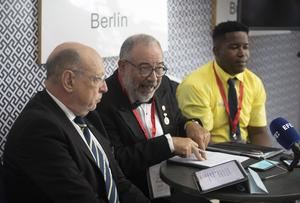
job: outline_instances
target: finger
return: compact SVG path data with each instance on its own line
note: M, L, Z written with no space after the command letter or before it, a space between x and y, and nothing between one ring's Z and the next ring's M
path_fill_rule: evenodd
M206 149L206 148L208 145L210 141L210 133L206 133L204 137L205 148L202 149Z
M199 150L199 148L193 147L193 152L195 156L197 159L197 160L201 160L201 161L205 160L204 156L203 158L202 155Z
M199 149L199 152L204 159L207 160L207 158L206 151L201 149Z
M184 153L186 157L190 157L191 155L191 146L189 145L188 144L185 148L183 153Z
M200 143L199 148L205 150L206 149L205 142L201 142L201 145ZM203 141L204 141L204 140L203 139Z
M210 136L205 136L204 143L204 148L202 149L206 149L208 145L210 140Z
M194 151L193 149L196 148L198 148L198 144L192 140L190 139L187 149L188 156L191 156Z

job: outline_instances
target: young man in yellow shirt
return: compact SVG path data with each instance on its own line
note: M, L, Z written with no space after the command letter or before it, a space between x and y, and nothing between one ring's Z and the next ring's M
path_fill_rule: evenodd
M266 109L265 111L266 95L262 80L247 68L247 64L249 57L248 27L237 22L229 21L220 24L216 26L213 32L213 51L215 59L200 67L185 78L179 86L177 90L177 97L180 109L185 116L189 118L196 118L201 120L203 127L210 131L211 135L211 142L215 143L222 142L250 142L254 144L267 145L270 143L266 128Z

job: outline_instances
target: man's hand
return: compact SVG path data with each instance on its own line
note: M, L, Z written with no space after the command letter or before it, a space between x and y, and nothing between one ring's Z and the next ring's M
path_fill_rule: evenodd
M210 141L210 132L208 131L199 124L200 123L194 122L189 122L186 127L186 131L187 137L191 138L194 141L198 144L200 149L205 150Z
M204 160L206 159L205 154L206 153L200 152L198 144L191 139L190 138L176 137L172 137L173 144L174 146L174 153L185 157L191 156L192 153L195 153L194 154L198 160Z

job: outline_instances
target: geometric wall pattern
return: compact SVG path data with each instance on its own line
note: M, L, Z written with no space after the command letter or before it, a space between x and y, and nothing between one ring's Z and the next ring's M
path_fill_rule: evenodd
M1 132L0 143L0 156L4 148L5 138L10 128L24 106L36 91L42 88L42 83L44 76L44 70L39 67L36 62L37 56L37 49L38 39L37 32L38 28L37 19L38 14L37 9L37 1L19 0L0 0L0 69L1 67L0 76L0 128Z
M268 121L270 122L275 118L280 116L285 118L291 122L300 133L300 126L300 58L296 56L300 49L300 31L299 31L289 34L273 35L256 37L252 37L250 41L251 45L251 59L249 65L249 67L263 79L267 93L267 109ZM273 145L277 145L275 141Z
M10 128L24 106L35 93L43 88L43 82L45 78L45 70L37 64L38 52L38 5L37 0L0 0L0 156L1 158L5 144L5 138ZM260 36L250 36L250 44L251 56L249 67L263 79L268 95L267 107L268 121L269 122L276 117L283 116L292 122L299 131L300 124L300 95L299 90L300 82L300 58L296 56L300 49L300 31L289 34ZM169 69L168 74L180 79L200 65L213 58L211 40L210 36L211 30L211 17L212 9L211 0L190 0L186 1L168 0L168 49L165 53L165 60ZM105 58L104 62L107 74L110 75L116 68L118 56Z

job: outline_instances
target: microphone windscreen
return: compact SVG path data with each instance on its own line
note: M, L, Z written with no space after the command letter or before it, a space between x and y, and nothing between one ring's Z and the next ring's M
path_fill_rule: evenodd
M292 147L294 143L300 141L300 137L296 130L291 124L291 123L286 120L283 118L280 117L273 120L270 125L270 130L272 134L276 139L278 143L286 149L288 150Z

